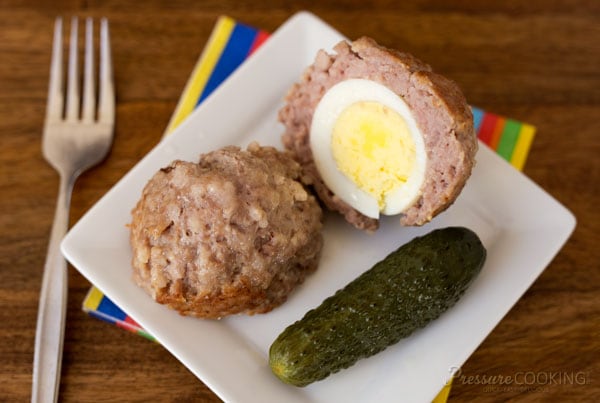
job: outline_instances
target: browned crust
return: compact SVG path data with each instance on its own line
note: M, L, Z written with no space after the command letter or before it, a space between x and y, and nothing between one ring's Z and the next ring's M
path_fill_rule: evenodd
M199 163L176 161L158 171L146 185L138 202L132 212L130 235L134 281L157 301L186 315L208 318L216 318L239 313L251 314L268 312L285 301L292 290L304 281L305 277L317 269L323 242L321 231L322 212L317 200L301 185L302 168L285 152L252 144L247 151L231 146L201 156Z
M340 81L352 78L366 78L383 84L401 96L415 114L415 118L423 134L428 155L428 162L426 170L426 182L422 188L422 195L417 202L403 213L400 220L403 225L422 225L452 204L464 186L471 172L477 147L477 140L474 130L472 113L459 87L452 81L432 71L431 67L409 54L379 46L372 38L363 37L351 43L343 41L334 47L336 54L330 55L321 50L317 55L314 64L307 68L300 82L293 85L286 97L287 104L280 110L279 119L287 127L282 139L285 147L293 152L296 158L311 176L314 188L319 197L328 208L339 212L355 227L372 232L378 228L379 222L363 215L335 196L324 184L315 166L310 149L309 132L314 109L327 90Z

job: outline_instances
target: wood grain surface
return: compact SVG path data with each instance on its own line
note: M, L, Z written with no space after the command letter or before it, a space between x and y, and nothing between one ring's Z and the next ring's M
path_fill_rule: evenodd
M538 130L524 173L575 213L578 223L574 234L549 266L463 366L451 392L450 402L542 401L555 402L596 402L600 395L600 237L599 232L600 78L600 1L531 0L527 1L390 1L324 0L315 5L308 1L143 1L51 1L1 0L0 5L0 229L0 401L14 402L29 401L38 296L59 178L42 158L40 144L45 108L53 24L56 16L106 16L110 19L117 93L117 123L113 149L104 163L80 177L73 194L71 218L73 224L159 140L186 81L218 17L223 14L272 32L297 10L309 9L349 37L372 36L383 44L411 52L460 84L471 105L536 125ZM90 284L71 267L60 400L66 402L134 401L209 402L220 400L161 346L85 315L80 306ZM521 381L503 386L495 377L521 377Z

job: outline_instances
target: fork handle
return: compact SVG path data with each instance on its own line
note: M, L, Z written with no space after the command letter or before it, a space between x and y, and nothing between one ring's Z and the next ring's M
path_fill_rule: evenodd
M32 396L31 403L52 402L57 402L60 380L64 331L65 325L67 294L67 264L60 252L60 243L68 228L70 197L73 185L73 179L61 175L60 184L56 208L43 275L38 312L33 369Z

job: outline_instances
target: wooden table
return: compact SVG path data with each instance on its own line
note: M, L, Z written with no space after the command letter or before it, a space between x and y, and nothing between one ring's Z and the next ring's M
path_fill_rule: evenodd
M404 2L342 0L321 2L311 10L349 37L368 35L389 46L400 48L416 55L459 83L472 105L536 125L538 130L524 173L573 211L579 221L573 236L541 276L462 367L463 380L456 380L450 398L451 402L514 400L523 401L593 401L600 396L599 214L600 90L600 9L597 1L529 1L525 2L409 1ZM117 89L117 121L114 148L105 163L80 177L73 194L71 220L75 222L159 140L188 76L219 15L225 14L271 32L300 7L277 1L252 2L124 1L4 1L0 7L0 165L1 169L0 336L0 401L25 401L29 399L38 295L58 183L56 174L41 157L40 142L45 108L53 24L55 16L105 16L110 18ZM217 397L161 346L89 317L81 311L81 304L90 284L71 267L60 401L218 401ZM483 384L467 377L520 376L523 381L506 386L493 381Z

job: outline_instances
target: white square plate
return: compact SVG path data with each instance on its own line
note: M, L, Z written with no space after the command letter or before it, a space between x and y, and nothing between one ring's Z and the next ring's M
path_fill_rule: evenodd
M137 201L146 182L157 170L177 158L196 161L199 154L230 144L245 146L251 141L278 146L283 129L275 118L284 95L321 48L329 49L344 37L309 13L299 13L288 21L174 132L149 153L74 226L62 243L63 254L78 270L137 321L197 376L226 402L284 402L301 401L324 402L395 402L400 399L413 402L430 402L457 368L465 361L550 262L574 229L575 220L572 214L536 185L483 145L477 155L477 165L463 193L449 210L422 228L402 228L395 218L384 220L377 234L368 235L351 228L335 215L328 216L324 231L325 245L319 270L294 292L284 305L265 315L229 317L219 321L184 317L156 303L132 282L130 264L131 256L126 225L130 220L130 211ZM466 226L477 232L488 250L488 258L481 273L457 305L428 326L376 356L361 361L351 368L304 388L289 387L271 374L268 364L268 350L271 343L284 328L403 243L434 228L451 225Z

